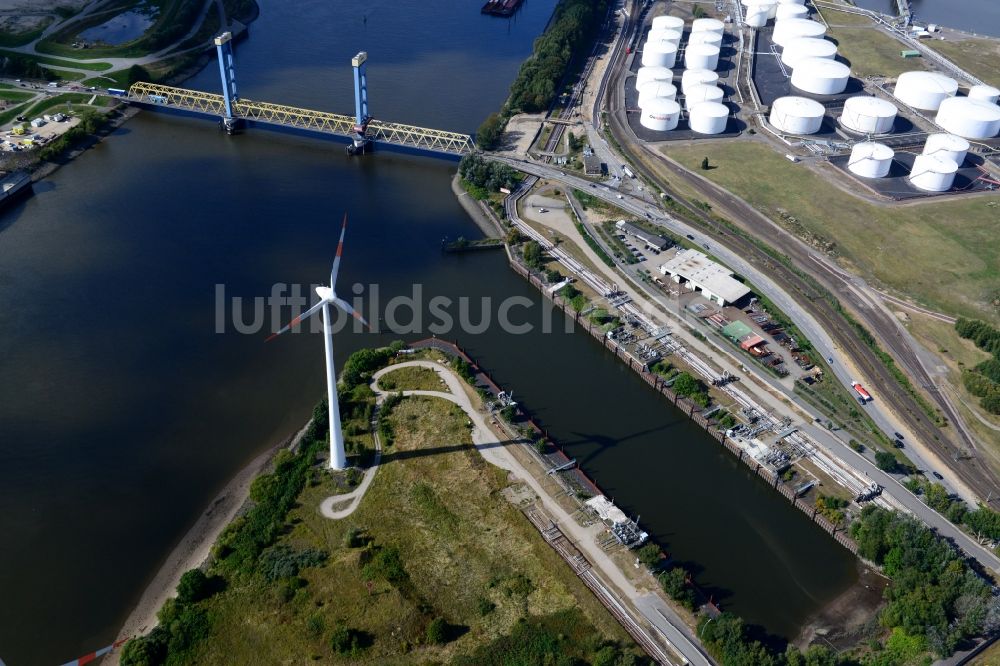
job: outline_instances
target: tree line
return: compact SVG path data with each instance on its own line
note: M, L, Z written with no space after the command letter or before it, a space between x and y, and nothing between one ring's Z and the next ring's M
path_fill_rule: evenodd
M561 0L554 12L548 29L534 43L533 55L523 63L510 89L510 96L502 111L490 115L477 131L476 140L479 147L485 150L493 150L498 146L507 120L513 114L524 112L530 113L547 110L559 93L559 85L572 60L576 48L587 43L595 37L608 7L608 0Z
M981 407L991 414L1000 415L1000 330L983 321L960 318L955 322L955 329L960 337L971 340L978 348L992 355L992 357L963 372L963 384L968 391L979 398Z

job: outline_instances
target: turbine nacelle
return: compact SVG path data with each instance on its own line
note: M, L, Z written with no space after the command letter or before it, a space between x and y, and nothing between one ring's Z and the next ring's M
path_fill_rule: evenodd
M331 287L325 286L319 286L314 289L321 300L321 301L326 302L334 303L337 299L335 291Z

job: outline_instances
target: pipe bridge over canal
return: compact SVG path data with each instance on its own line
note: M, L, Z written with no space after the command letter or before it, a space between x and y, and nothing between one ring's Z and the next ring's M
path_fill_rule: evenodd
M239 98L232 101L231 112L235 119L299 129L337 136L352 140L358 136L356 117L271 103ZM391 144L414 149L460 156L473 151L475 147L469 135L371 119L363 127L363 137L375 143ZM165 107L217 118L227 116L226 101L224 95L150 83L139 82L132 85L124 99L148 107Z

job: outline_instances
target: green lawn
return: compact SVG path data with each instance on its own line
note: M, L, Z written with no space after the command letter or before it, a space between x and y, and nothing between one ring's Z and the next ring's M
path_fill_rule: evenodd
M1000 87L1000 73L997 68L997 64L1000 60L1000 42L996 39L983 39L970 37L959 41L926 40L923 44L932 48L951 60L957 65L989 84Z
M800 233L805 232L835 243L834 252L864 275L940 311L1000 321L1000 312L995 304L1000 300L1000 245L997 241L997 221L1000 217L1000 195L935 198L920 203L877 205L860 199L831 184L828 179L836 179L848 188L857 187L848 177L825 164L820 175L803 164L793 164L769 146L754 141L729 141L663 149L674 159L741 196L764 213ZM705 172L698 171L702 159L707 155L715 168ZM796 218L794 225L789 224L788 216Z
M16 90L4 89L0 89L0 100L4 100L10 102L23 102L35 97L33 93Z
M82 105L86 105L93 95L89 93L85 94L77 93L65 93L46 99L40 101L31 106L29 110L23 114L30 119L37 117L48 111L57 107L63 107L58 110L65 112L67 105L72 103L74 109ZM100 106L100 98L98 98L98 106Z
M930 69L922 58L905 59L899 54L906 46L873 27L831 27L827 33L827 37L838 44L838 53L850 62L853 75L860 78L871 76L885 76L895 78L905 71Z
M45 56L24 54L0 49L0 56L11 56L22 57L30 59L44 65L52 65L56 67L66 67L96 71L104 71L112 68L111 63L99 62L84 62ZM79 55L81 51L74 52Z
M20 104L0 112L0 126L7 124L23 113L28 106L28 104Z
M510 634L541 632L549 636L558 651L590 662L596 649L608 642L630 643L622 629L500 490L507 485L506 473L485 463L471 445L465 414L452 403L432 398L406 398L391 411L396 443L385 454L383 464L357 511L342 522L321 517L316 505L332 492L327 471L318 469L298 500L278 544L297 549L322 549L330 555L325 564L300 570L300 585L289 590L287 582L267 582L260 574L232 577L226 590L203 603L212 621L209 633L184 659L203 664L284 663L392 664L467 663L499 663L505 658L522 657L517 663L542 663L541 659L524 660L524 652L537 646L530 639L509 639ZM336 654L330 647L330 635L339 624L353 631L363 645L352 654ZM427 644L427 628L433 618L443 618L451 628L451 641L441 645ZM392 576L380 574L388 569L379 553L398 553ZM350 530L358 530L360 544L348 545Z

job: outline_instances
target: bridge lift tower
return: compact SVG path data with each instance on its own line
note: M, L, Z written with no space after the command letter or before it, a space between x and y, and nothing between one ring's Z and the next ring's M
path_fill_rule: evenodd
M352 63L354 75L355 109L355 124L354 128L355 136L347 151L349 155L364 154L371 146L372 142L366 135L368 125L372 118L369 112L367 94L367 79L366 70L367 52L362 51L352 58Z
M227 31L213 39L217 49L223 92L225 111L225 115L222 121L223 127L228 134L233 134L238 127L239 119L234 116L234 106L238 98L235 77L235 70L232 45L232 33Z

